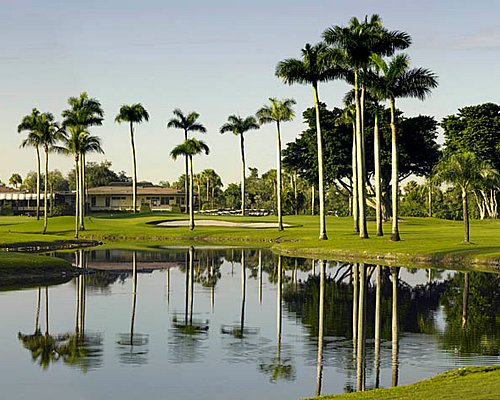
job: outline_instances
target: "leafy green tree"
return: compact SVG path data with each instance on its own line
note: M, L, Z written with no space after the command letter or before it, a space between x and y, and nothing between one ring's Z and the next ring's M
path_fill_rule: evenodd
M472 151L479 158L487 162L498 171L500 171L500 105L493 103L484 103L479 105L464 107L458 110L458 113L445 117L440 124L444 131L445 143L445 153L452 153L466 151ZM498 202L500 182L493 180L485 180L483 185L475 190L474 193L482 219L487 215L491 218L497 218L498 214L498 210L497 206Z
M320 43L313 45L308 43L301 51L302 55L301 59L288 58L282 61L277 64L275 72L276 76L282 79L288 85L297 84L308 84L312 86L314 103L316 116L316 127L318 167L318 180L320 211L320 227L319 240L328 240L326 229L324 201L325 197L323 165L324 160L323 153L323 141L321 128L320 107L318 91L318 83L332 80L340 78L343 74L344 70L335 65L329 54L327 47L324 43Z
M279 100L275 98L269 98L271 105L266 105L259 109L256 114L260 124L271 123L275 123L277 130L277 183L276 187L277 189L277 203L278 225L278 230L283 231L281 190L282 185L281 170L282 172L281 163L281 140L280 123L291 121L295 115L292 106L296 104L295 99L289 99Z
M137 178L136 157L134 137L134 124L138 124L144 121L149 121L149 115L146 109L139 103L130 105L123 105L120 109L118 114L115 118L115 122L120 124L124 122L129 124L132 153L133 169L132 181L133 189L133 212L136 213L137 209Z
M240 146L242 165L241 197L241 215L244 216L245 214L245 174L246 166L245 157L244 134L250 130L255 130L260 128L255 117L251 116L244 118L237 115L230 115L228 118L228 122L221 126L220 133L223 134L227 132L231 132L235 135L240 137Z
M475 186L479 185L481 180L490 175L498 175L498 172L491 167L487 162L482 161L476 157L474 153L470 152L465 152L461 153L456 153L442 159L436 167L436 180L438 181L450 183L460 188L462 197L462 207L464 227L464 242L469 243L469 225L468 202L468 192Z
M33 108L31 114L24 116L21 122L17 128L19 134L24 131L28 131L28 137L21 142L21 147L34 147L36 151L37 172L36 179L36 190L37 196L36 217L39 221L40 211L40 192L41 172L40 149L41 145L40 138L36 129L36 124L38 119L40 115L40 111L36 108Z
M235 209L241 207L241 190L240 185L233 183L229 183L227 187L223 193L224 198L225 206L228 207Z
M400 241L399 226L398 226L399 166L396 121L396 109L395 102L396 98L416 98L423 100L429 95L432 89L437 87L438 83L436 75L432 71L422 68L416 68L410 69L409 56L402 54L393 57L388 64L378 54L372 54L371 59L376 66L383 74L378 77L371 77L376 81L378 78L377 85L378 97L386 99L389 101L391 113L391 125L392 183L392 225L391 240L396 241Z
M182 144L176 146L170 153L171 157L175 160L181 156L187 156L189 164L189 229L194 231L195 224L194 220L193 193L193 183L194 179L193 168L193 162L192 160L193 156L198 155L204 152L207 156L210 151L208 146L202 141L193 138L185 140Z
M95 162L87 162L85 167L86 173L86 183L89 188L102 186L106 186L113 182L131 182L131 179L123 173L117 173L111 169L112 165L111 161L105 160L99 163ZM74 185L75 179L75 170L71 169L68 174L68 179L70 183L70 188L75 189Z

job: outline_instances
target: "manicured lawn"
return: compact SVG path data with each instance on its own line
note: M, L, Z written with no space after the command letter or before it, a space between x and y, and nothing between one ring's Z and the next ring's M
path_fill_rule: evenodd
M500 390L500 366L494 366L490 367L474 367L462 368L444 373L433 378L405 386L393 388L372 390L361 393L354 393L338 395L316 397L315 399L347 400L354 399L366 400L371 399L380 399L389 400L393 399L424 400L430 399L449 400L455 400L459 399L466 400L491 400L499 398Z
M182 244L208 244L247 245L267 247L284 254L351 261L363 261L388 265L396 263L400 265L452 266L459 267L469 264L498 264L500 260L500 220L475 221L471 223L471 244L463 243L463 226L461 221L449 221L432 218L404 218L400 225L402 242L390 242L389 236L379 237L374 236L374 222L369 222L370 239L361 240L352 232L352 222L350 218L327 217L328 241L318 241L318 218L313 216L285 216L284 222L293 226L280 233L276 228L255 229L251 228L197 227L192 233L185 227L159 227L147 223L163 220L186 219L184 214L148 214L142 215L94 216L86 219L86 231L80 233L80 238L102 240L109 246L139 248L157 245ZM56 217L49 220L48 234L41 236L42 222L29 217L0 217L0 244L69 240L73 238L74 221L73 217ZM202 217L198 218L252 222L275 221L276 217L234 217ZM384 225L386 234L390 232L390 223Z

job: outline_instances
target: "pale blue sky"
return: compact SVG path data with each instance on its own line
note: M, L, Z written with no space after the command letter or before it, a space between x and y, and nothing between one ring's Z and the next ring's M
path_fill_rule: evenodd
M104 126L93 129L94 134L101 136L106 154L93 160L110 159L115 170L131 171L130 146L127 127L114 124L114 118L121 104L140 102L150 111L151 122L138 126L136 137L139 179L174 181L182 171L184 163L171 161L169 152L182 138L182 132L166 129L165 124L174 108L199 112L208 132L203 138L211 148L212 154L195 159L195 169L214 168L226 183L239 180L240 162L237 138L217 132L229 114L238 113L244 116L254 113L271 96L296 98L297 119L283 128L284 143L292 141L303 128L301 112L312 104L311 89L306 86L284 86L274 75L275 64L283 58L299 56L299 50L307 42L318 42L322 33L328 26L348 24L350 17L378 13L388 28L408 31L414 40L408 51L414 65L429 68L438 73L440 86L427 101L407 100L398 103L407 115L430 114L438 118L456 112L458 107L489 101L498 102L500 90L500 2L493 0L462 1L456 0L321 1L317 0L192 1L146 0L0 0L0 179L5 183L13 172L25 173L35 169L34 150L18 149L21 139L16 130L17 124L33 107L52 112L59 117L68 97L77 95L84 90L101 101L107 116ZM275 128L269 125L246 136L248 165L258 167L262 173L275 166ZM330 106L339 105L347 86L336 81L320 86L320 98ZM54 155L50 166L66 173L71 166L71 159Z

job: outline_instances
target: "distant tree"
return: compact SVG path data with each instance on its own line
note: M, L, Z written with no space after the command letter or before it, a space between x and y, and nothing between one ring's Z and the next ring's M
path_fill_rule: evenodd
M468 195L470 190L481 183L482 180L491 175L498 175L498 171L492 168L490 164L477 158L473 152L463 152L461 153L453 153L440 161L436 168L436 180L443 182L450 183L460 188L462 197L462 207L464 226L464 241L469 243L469 232Z
M111 169L112 164L109 160L105 160L99 163L95 162L86 162L86 185L91 188L94 187L104 186L108 185L113 182L129 182L130 178L126 176L117 173ZM71 189L75 189L74 185L75 179L75 171L73 168L68 174L68 180L69 180Z
M271 123L275 123L277 131L277 186L276 184L277 192L277 203L278 225L278 230L283 230L281 198L281 188L282 184L281 173L282 168L281 167L282 162L281 159L282 155L281 142L281 123L291 121L295 115L292 107L296 104L295 99L289 99L279 100L275 98L269 98L270 104L264 106L258 110L256 114L260 124Z
M133 212L136 213L137 209L137 178L136 157L134 137L134 124L138 124L144 121L149 121L149 115L145 108L139 103L130 105L123 105L120 109L118 114L115 119L115 122L121 124L122 122L129 123L130 131L130 136L132 152L133 170L132 180L133 188Z
M227 187L223 193L224 198L226 207L233 208L233 209L240 208L241 206L241 190L240 185L233 183L229 183Z
M184 131L184 140L188 140L188 132L195 132L206 133L206 129L203 124L197 122L199 115L197 112L191 112L185 115L184 112L178 108L173 110L174 118L170 119L167 124L167 128L179 129ZM186 210L187 214L189 212L188 208L188 174L189 176L188 167L188 158L186 155L185 160L185 173L184 177L185 179L184 186Z
M168 188L172 187L171 186L170 182L165 180L161 180L158 185L161 187Z
M242 165L241 197L241 215L244 216L245 214L245 173L246 167L245 156L244 135L247 131L259 129L259 124L258 126L257 121L254 116L249 116L245 118L235 115L230 115L228 118L228 122L221 126L220 133L232 132L235 135L240 137L240 146Z
M202 141L195 139L187 139L181 144L177 146L171 151L170 156L175 160L181 156L187 156L189 164L189 229L194 230L195 225L194 221L194 217L193 198L194 197L193 190L194 179L193 168L193 164L192 160L193 156L198 155L204 153L208 155L210 151L208 146Z
M20 174L18 173L13 173L9 179L9 184L15 187L16 189L22 182L22 178Z

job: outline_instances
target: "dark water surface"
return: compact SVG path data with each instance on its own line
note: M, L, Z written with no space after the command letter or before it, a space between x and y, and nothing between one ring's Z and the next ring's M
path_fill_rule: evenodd
M470 365L500 364L500 274L397 268L380 268L366 264L351 265L334 262L322 263L304 259L280 258L265 250L241 249L173 249L146 252L119 250L87 250L58 254L80 266L98 271L55 286L0 292L0 398L5 399L232 399L295 399L320 393L336 393L411 383L450 369ZM324 310L321 322L320 307Z

